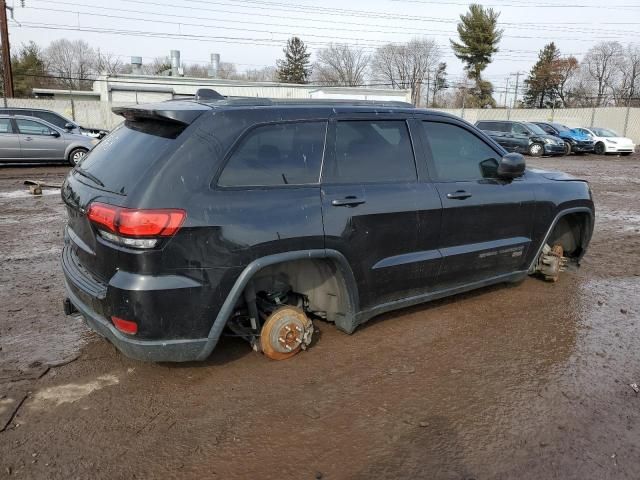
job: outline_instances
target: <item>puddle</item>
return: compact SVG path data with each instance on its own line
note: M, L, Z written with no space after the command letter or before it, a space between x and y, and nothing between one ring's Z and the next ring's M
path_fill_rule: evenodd
M0 199L5 199L28 198L37 198L42 196L55 195L60 195L60 189L52 189L44 188L42 191L42 195L35 195L31 194L29 190L18 190L7 192L0 192Z

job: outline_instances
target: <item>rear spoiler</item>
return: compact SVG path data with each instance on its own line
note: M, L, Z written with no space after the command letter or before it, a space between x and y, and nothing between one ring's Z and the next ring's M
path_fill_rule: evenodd
M203 113L211 108L205 105L192 102L163 102L165 103L134 105L136 106L116 107L112 108L113 113L121 116L130 121L153 120L186 126L192 123Z

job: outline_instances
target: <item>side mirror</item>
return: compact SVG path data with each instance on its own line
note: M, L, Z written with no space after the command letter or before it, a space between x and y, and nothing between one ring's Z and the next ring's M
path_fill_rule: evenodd
M49 135L56 138L61 136L59 132L55 130L50 130Z
M509 153L502 157L498 165L497 174L499 178L512 179L522 176L525 171L525 159L523 155L518 153Z
M69 122L65 124L64 128L68 130L73 130L75 127L76 126L72 123Z

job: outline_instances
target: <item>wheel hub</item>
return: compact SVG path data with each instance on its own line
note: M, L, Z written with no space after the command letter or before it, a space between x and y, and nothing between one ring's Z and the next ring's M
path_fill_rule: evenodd
M262 351L267 357L278 360L289 358L308 346L310 344L313 333L313 325L310 319L306 316L302 310L296 307L288 306L283 306L272 313L265 322L261 330L260 343Z

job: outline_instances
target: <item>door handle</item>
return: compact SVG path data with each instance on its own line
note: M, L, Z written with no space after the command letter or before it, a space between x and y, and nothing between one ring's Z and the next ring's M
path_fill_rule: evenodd
M362 198L350 195L345 197L344 199L335 199L331 201L332 206L342 206L351 207L366 203L366 200Z
M454 199L461 200L466 199L472 196L471 194L463 190L459 190L457 191L452 193L448 193L447 196L448 199Z
M25 137L24 140L27 141L32 141L32 137Z

